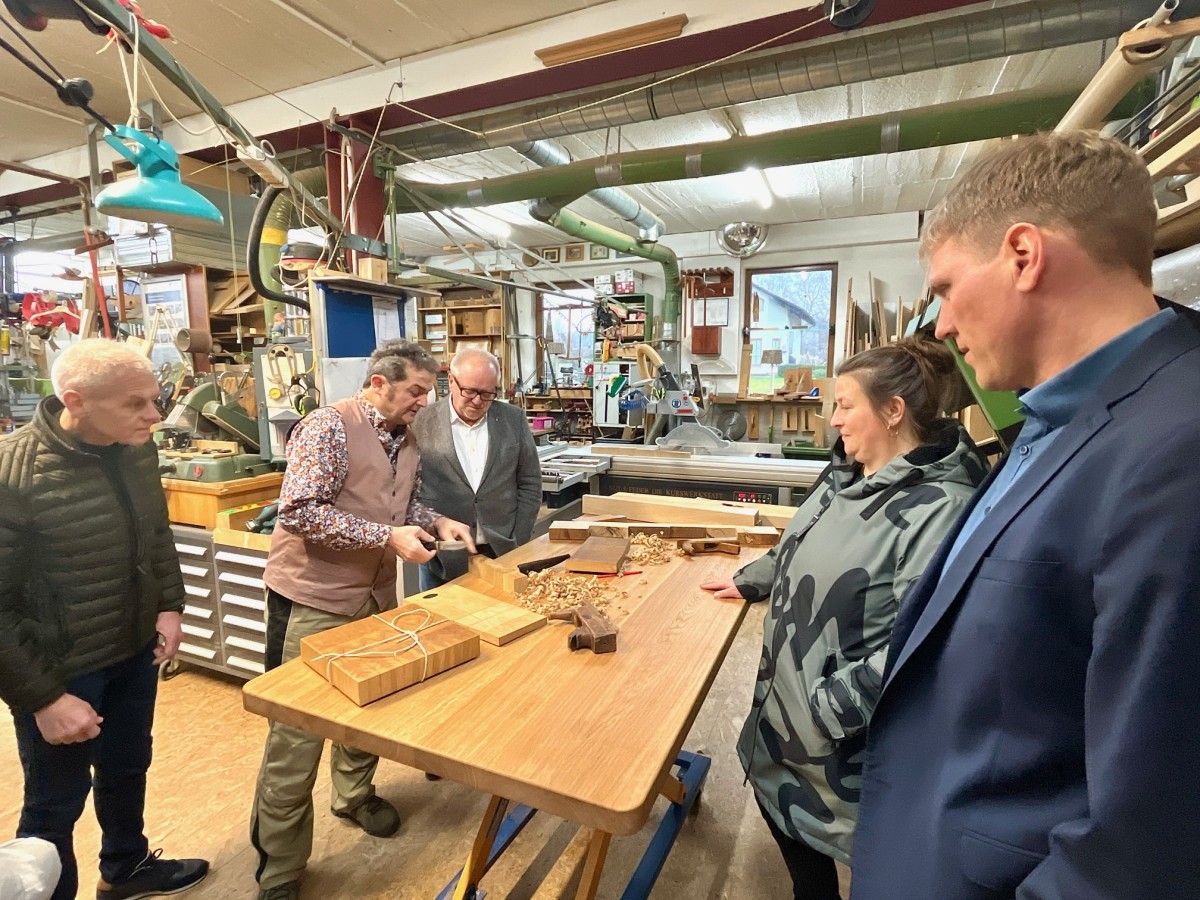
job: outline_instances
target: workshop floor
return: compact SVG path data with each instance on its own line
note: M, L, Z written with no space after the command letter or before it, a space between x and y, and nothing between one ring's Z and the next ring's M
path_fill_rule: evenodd
M242 900L255 897L254 855L248 841L246 823L265 732L265 721L241 710L239 682L190 668L162 685L157 712L155 760L151 773L146 819L152 848L162 846L167 856L203 856L213 861L213 871L204 884L188 894L189 900ZM790 883L783 863L756 809L732 747L747 710L760 649L763 604L753 605L684 747L710 755L714 759L698 811L682 832L659 878L653 897L747 900L790 897ZM317 814L314 848L302 891L305 900L377 898L432 900L463 863L487 799L451 781L428 783L420 772L383 760L376 779L378 792L397 806L405 820L401 833L389 840L372 839L327 812L328 774L323 771L316 788ZM537 816L481 884L491 897L528 898L576 830L551 816ZM10 717L0 716L0 838L14 833L21 803L21 780ZM667 803L661 799L649 824L639 835L613 841L599 894L602 899L619 897ZM76 831L76 850L81 863L81 897L92 897L99 835L90 804ZM843 894L848 896L848 873L843 869Z

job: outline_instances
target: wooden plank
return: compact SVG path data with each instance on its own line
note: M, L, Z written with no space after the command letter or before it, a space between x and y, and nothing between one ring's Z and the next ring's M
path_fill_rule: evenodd
M405 599L405 603L413 603L477 632L482 640L495 646L502 646L546 625L546 617L455 583L451 583Z
M312 669L360 707L480 656L480 637L475 632L415 605L408 605L400 609L354 621L301 639L301 659ZM420 647L400 629L418 633Z
M773 546L779 543L781 533L777 528L769 526L759 526L759 527L739 529L738 540L742 545L755 547L764 546Z
M548 67L574 62L677 37L681 34L688 21L688 15L678 14L580 39L535 50L534 54ZM450 246L448 250L458 249Z
M748 341L744 341L742 348L738 373L738 387L737 398L743 398L747 397L752 364L752 344Z
M677 524L728 525L754 526L759 524L757 511L754 505L745 506L695 498L664 497L621 492L609 496L583 495L582 504L584 513L606 513L623 515L632 520Z
M589 536L564 564L564 568L570 572L594 574L614 574L620 572L623 563L629 552L630 538Z
M592 536L617 537L632 537L639 534L651 534L670 540L701 539L736 540L746 546L771 546L778 542L779 532L775 527L734 525L659 523L599 523L591 521L570 520L551 524L547 535L551 541L581 542Z
M759 406L753 405L748 408L747 415L747 439L751 441L756 441L760 439L759 418Z

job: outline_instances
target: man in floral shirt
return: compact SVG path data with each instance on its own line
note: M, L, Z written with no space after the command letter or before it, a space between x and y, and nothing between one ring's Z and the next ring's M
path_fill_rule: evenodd
M297 657L301 638L396 606L397 558L423 564L435 554L423 544L436 540L461 540L474 552L470 527L441 515L418 501L421 462L410 423L427 402L439 367L420 345L395 340L372 354L364 387L352 397L317 410L298 423L287 445L287 471L280 496L279 517L264 577L268 588L268 667ZM250 837L259 854L259 900L295 900L311 848L314 816L312 790L324 743L323 738L272 721L257 788ZM392 836L401 824L396 808L375 794L372 781L378 758L370 754L335 743L331 756L332 811L376 837Z

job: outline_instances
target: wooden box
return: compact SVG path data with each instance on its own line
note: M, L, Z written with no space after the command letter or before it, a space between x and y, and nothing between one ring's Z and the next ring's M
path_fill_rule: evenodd
M204 483L163 477L162 484L167 501L170 522L214 529L218 512L258 501L273 501L278 498L283 478L283 473L267 473L258 476L221 482Z
M722 326L710 325L697 325L692 328L691 352L695 355L720 355L720 347Z
M359 620L301 639L301 658L314 670L357 705L362 706L478 657L480 653L480 637L474 631L418 606L407 606ZM401 632L400 628L418 632L421 647L417 647L412 637Z

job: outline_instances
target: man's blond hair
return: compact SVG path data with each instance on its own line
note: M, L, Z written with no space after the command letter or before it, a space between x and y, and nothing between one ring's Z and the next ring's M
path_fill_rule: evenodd
M1089 131L1037 134L1008 142L973 165L927 218L921 236L921 256L926 259L948 239L954 238L989 258L997 252L1008 228L1023 221L1049 229L1072 232L1082 249L1102 268L1130 268L1145 285L1150 285L1157 216L1151 177L1139 156L1127 145Z
M143 371L152 376L155 372L150 361L142 354L126 344L103 338L88 338L75 343L58 355L52 368L51 379L55 394L61 401L66 391L71 390L81 393L88 393L109 388L113 380L130 371Z

